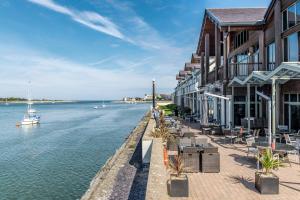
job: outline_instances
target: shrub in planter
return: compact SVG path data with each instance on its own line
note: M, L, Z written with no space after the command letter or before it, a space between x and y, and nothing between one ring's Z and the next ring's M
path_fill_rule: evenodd
M170 160L169 166L171 171L169 183L169 195L172 197L188 197L189 187L188 182L188 178L186 174L182 174L183 170L183 166L181 157L179 156L175 156L173 160Z
M255 173L255 188L259 190L261 194L278 194L279 192L279 179L273 172L272 174L272 170L279 168L281 166L283 166L278 154L273 154L271 150L272 149L267 149L263 151L261 156L257 158L261 164L262 166L263 171Z

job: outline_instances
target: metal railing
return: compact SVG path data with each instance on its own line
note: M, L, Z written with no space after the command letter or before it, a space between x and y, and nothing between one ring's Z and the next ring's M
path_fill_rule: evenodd
M244 77L248 76L254 71L260 71L262 68L262 63L231 63L230 66L229 76L230 78L231 79L237 76L238 77Z

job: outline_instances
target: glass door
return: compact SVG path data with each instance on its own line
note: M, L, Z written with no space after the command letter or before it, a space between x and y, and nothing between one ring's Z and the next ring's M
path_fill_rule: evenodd
M291 129L294 129L292 130L298 131L300 128L300 105L290 105L290 125Z
M245 104L234 104L234 125L236 126L240 126L241 124L241 119L245 118L246 111L246 107Z

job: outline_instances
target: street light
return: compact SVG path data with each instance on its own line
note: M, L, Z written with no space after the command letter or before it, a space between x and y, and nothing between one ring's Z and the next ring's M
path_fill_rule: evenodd
M152 104L153 108L157 107L154 105L156 105L155 98L155 79L152 79Z

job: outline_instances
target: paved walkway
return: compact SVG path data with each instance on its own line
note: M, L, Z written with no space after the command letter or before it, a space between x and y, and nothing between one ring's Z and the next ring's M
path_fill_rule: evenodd
M171 199L190 199L213 200L231 200L235 199L244 200L300 200L300 166L296 157L297 156L291 156L292 166L287 165L286 167L282 168L275 172L280 178L280 195L262 195L254 188L254 176L256 168L256 163L255 158L252 157L246 158L246 148L242 145L233 145L223 144L219 137L209 137L210 140L213 140L212 143L218 146L221 157L221 173L192 173L188 174L189 180L189 198L168 198ZM157 185L157 190L161 191L160 184ZM200 132L195 129L191 129L191 131ZM150 189L155 190L155 187ZM160 172L163 174L166 172Z

